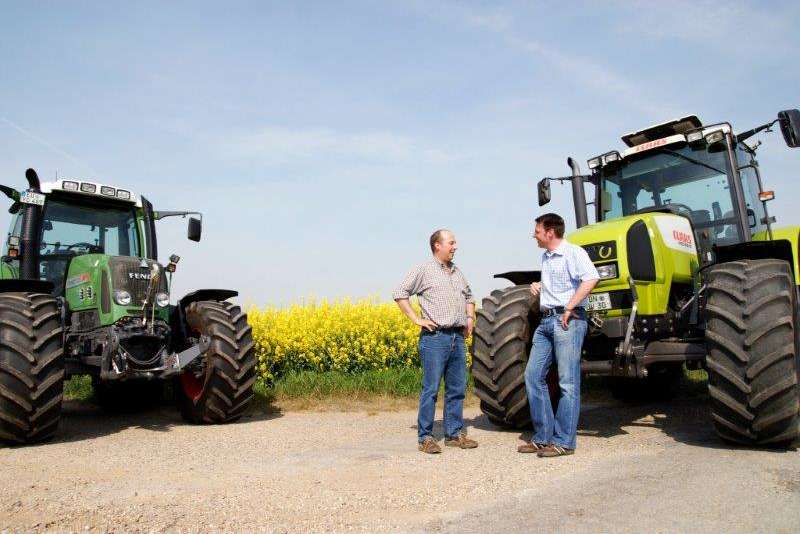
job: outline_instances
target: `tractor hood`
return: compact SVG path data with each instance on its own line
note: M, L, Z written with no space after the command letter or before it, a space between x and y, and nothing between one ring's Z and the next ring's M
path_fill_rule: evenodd
M641 302L640 314L663 314L666 310L670 289L673 283L690 285L698 264L696 244L690 221L684 217L668 213L654 212L634 215L593 224L581 228L567 235L567 241L583 247L601 273L601 279L593 293L611 292L619 298L611 299L613 310L630 308L631 302L629 278L633 280L637 288ZM648 298L642 298L649 293ZM614 315L610 309L609 314Z
M167 284L163 267L152 260L126 256L112 256L101 254L85 254L71 259L64 284L66 300L72 312L92 312L93 321L103 325L111 324L126 316L141 316L143 303L151 281L153 266L157 265L159 278L155 293L167 291ZM120 290L130 294L130 302L122 305L115 296ZM156 306L156 317L166 320L168 316L168 307L160 308ZM151 294L147 307L150 311L155 296Z

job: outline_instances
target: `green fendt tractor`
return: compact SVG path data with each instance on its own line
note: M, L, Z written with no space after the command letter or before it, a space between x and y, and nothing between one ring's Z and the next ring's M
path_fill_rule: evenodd
M34 170L26 171L29 188L21 192L4 185L0 189L11 201L12 222L0 264L0 440L28 444L52 437L60 420L64 379L76 374L91 374L97 395L107 398L122 394L129 405L147 401L154 388L145 386L165 380L175 380L175 393L184 418L195 423L225 423L240 417L250 401L255 377L255 361L251 331L242 309L226 300L237 295L236 291L206 288L186 295L171 306L170 287L179 257L173 255L165 266L158 262L155 221L170 216L200 215L195 212L154 211L150 202L130 191L88 181L61 180L41 184ZM199 242L202 228L202 218L189 217L188 238Z
M800 111L779 112L777 120L736 135L729 123L704 125L693 115L625 135L626 150L611 151L587 161L591 174L583 176L573 158L567 159L573 175L560 178L546 178L538 183L539 206L550 201L550 181L571 181L578 230L567 236L569 242L583 246L598 269L601 279L589 298L589 331L584 344L581 365L583 373L608 376L620 387L645 383L647 392L667 392L682 376L682 366L707 369L714 429L723 439L744 444L784 444L798 437L800 397L800 325L798 321L799 244L800 226L777 228L766 207L775 194L764 190L755 155L757 146L744 141L778 123L788 147L800 147ZM538 300L530 296L529 283L540 280L540 272L517 271L494 275L517 285L495 291L483 301L475 329L472 371L482 410L495 424L522 427L530 422L523 376L531 345L532 333L539 321ZM596 223L588 226L587 205L594 205ZM586 186L593 187L596 201L586 204ZM557 402L558 389L551 387L551 397Z

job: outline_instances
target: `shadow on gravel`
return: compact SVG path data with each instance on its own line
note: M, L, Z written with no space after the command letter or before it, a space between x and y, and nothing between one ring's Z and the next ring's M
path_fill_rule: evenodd
M139 409L127 406L123 409L103 409L90 400L65 400L62 409L62 414L58 430L53 438L41 444L20 446L28 447L45 447L49 445L89 440L117 433L132 428L148 430L154 432L169 432L173 427L205 425L193 425L182 418L178 408L168 399L157 405L144 406ZM271 400L256 395L248 411L238 421L228 424L233 425L244 425L255 422L282 417L281 411L272 405ZM0 448L19 447L20 445L9 445L0 444Z
M729 450L753 450L780 453L791 452L797 448L751 448L725 442L718 437L713 428L708 396L694 393L688 393L669 400L632 403L609 399L583 402L578 428L578 436L605 438L628 434L631 427L646 427L657 428L677 442L699 447ZM464 420L468 426L483 430L502 431L517 435L519 439L530 440L531 432L527 429L503 429L492 424L483 414L472 419Z

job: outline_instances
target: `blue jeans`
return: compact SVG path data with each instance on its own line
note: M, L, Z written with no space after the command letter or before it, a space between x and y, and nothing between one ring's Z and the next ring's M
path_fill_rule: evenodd
M587 323L584 316L571 318L566 329L562 327L560 314L542 319L533 336L533 344L525 372L525 380L534 432L532 441L541 444L551 443L566 448L574 449L576 445L576 436L580 407L580 361L582 344L587 331ZM559 387L561 395L558 405L557 413L553 414L546 377L554 358L557 363Z
M427 436L432 436L436 403L440 382L444 376L445 390L443 424L446 437L458 437L463 427L463 401L465 396L466 376L465 344L463 335L460 331L448 331L424 332L420 335L419 350L423 373L422 391L420 395L418 418L418 437L420 444Z

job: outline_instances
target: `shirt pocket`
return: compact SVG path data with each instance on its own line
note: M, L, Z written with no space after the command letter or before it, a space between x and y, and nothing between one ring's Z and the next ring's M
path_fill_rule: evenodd
M561 293L572 290L574 287L568 271L565 259L563 259L559 262L554 264L550 279L551 279L551 291L554 293Z

